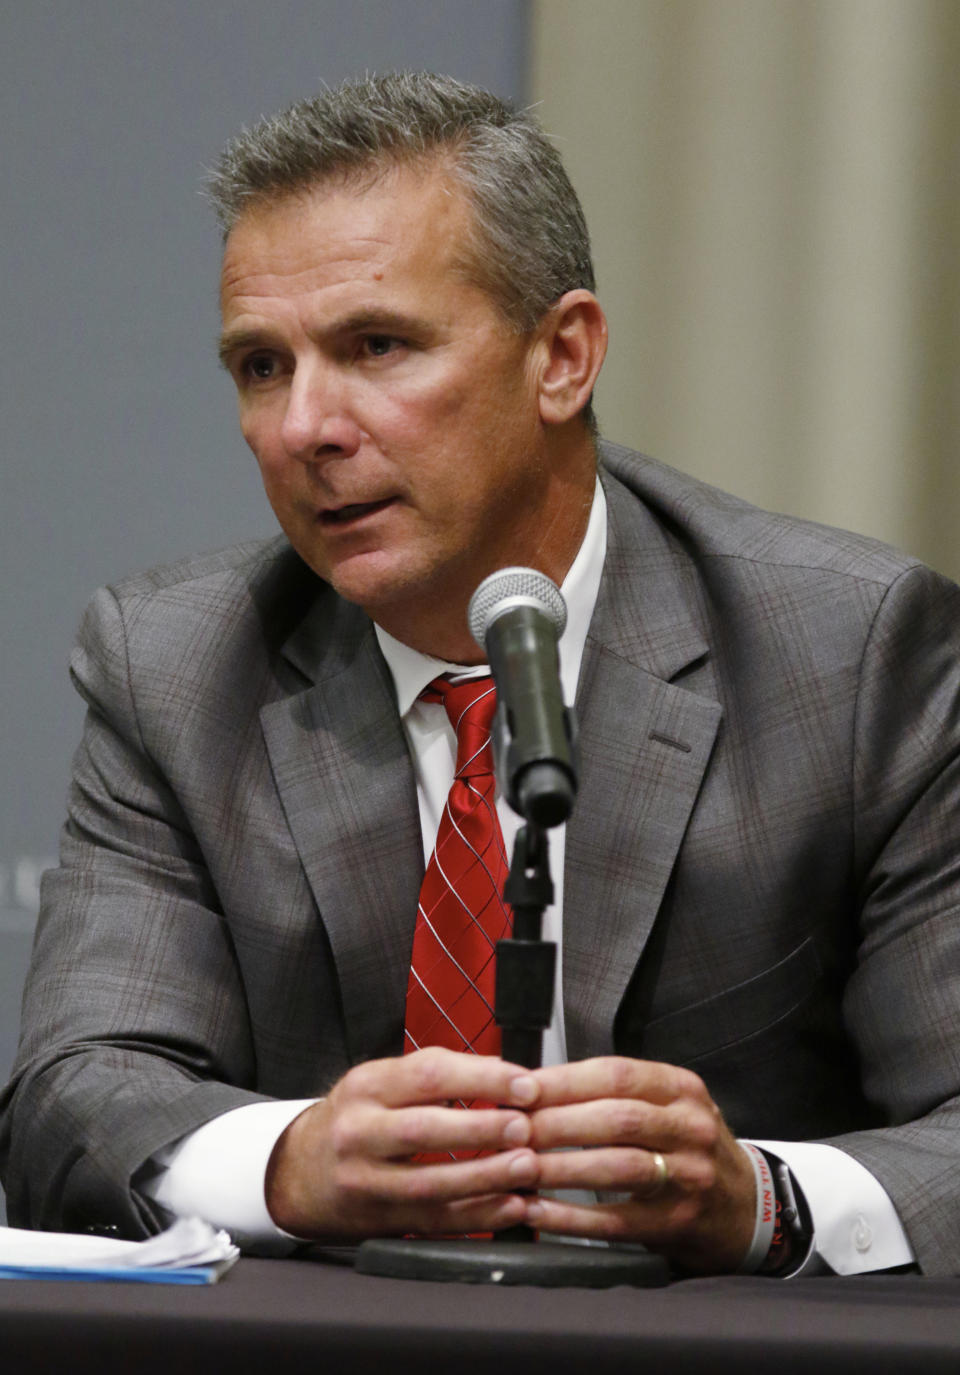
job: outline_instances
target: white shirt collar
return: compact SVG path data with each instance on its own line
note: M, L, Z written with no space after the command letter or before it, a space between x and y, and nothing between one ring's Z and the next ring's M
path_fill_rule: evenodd
M606 550L606 504L602 488L598 478L586 532L579 550L563 582L561 590L567 607L567 623L558 645L564 701L573 703L587 633L598 593ZM424 654L402 643L379 626L374 626L377 639L392 676L400 715L404 718L429 682L443 674L474 676L489 672L486 666L465 667Z

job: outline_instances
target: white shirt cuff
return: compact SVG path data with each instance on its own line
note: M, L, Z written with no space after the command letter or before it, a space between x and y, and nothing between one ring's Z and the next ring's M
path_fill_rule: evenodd
M788 1166L806 1197L814 1229L813 1251L838 1275L848 1275L913 1263L915 1255L889 1196L871 1171L841 1149L820 1143L755 1140L753 1144L775 1155Z
M317 1099L273 1101L246 1105L219 1115L152 1157L136 1187L175 1216L199 1216L215 1227L227 1230L241 1250L276 1255L288 1254L298 1241L276 1226L268 1212L265 1199L266 1170L274 1145L290 1123Z

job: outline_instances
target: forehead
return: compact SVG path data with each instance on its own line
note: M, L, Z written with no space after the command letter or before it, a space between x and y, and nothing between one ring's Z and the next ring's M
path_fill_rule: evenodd
M226 241L221 269L221 297L225 310L236 297L304 293L359 281L388 286L410 281L423 284L466 278L471 232L471 209L465 195L450 176L438 167L395 166L372 182L327 183L253 205L237 220Z

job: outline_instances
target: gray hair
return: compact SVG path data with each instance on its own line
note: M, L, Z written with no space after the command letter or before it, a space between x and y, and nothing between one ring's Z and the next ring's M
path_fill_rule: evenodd
M244 130L227 146L205 185L226 236L243 212L254 204L303 191L329 179L373 180L392 166L445 159L450 172L472 204L472 243L468 244L463 266L471 280L489 294L515 329L523 333L534 327L558 298L571 289L596 287L584 214L556 150L534 118L481 89L430 73L400 72L343 83Z

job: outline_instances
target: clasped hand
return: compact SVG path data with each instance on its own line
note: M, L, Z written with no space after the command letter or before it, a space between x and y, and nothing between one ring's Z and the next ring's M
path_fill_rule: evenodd
M531 1071L498 1059L431 1048L403 1057L367 1062L349 1071L325 1098L295 1118L276 1145L267 1174L267 1204L276 1224L299 1237L332 1239L394 1234L444 1235L497 1231L522 1223L556 1234L643 1243L694 1273L736 1270L750 1243L756 1207L753 1169L697 1074L670 1065L612 1056ZM613 1191L618 1201L588 1205L567 1203L529 1191L567 1189ZM473 1158L418 1158L469 1151L483 1152ZM463 1111L464 1100L501 1105Z

